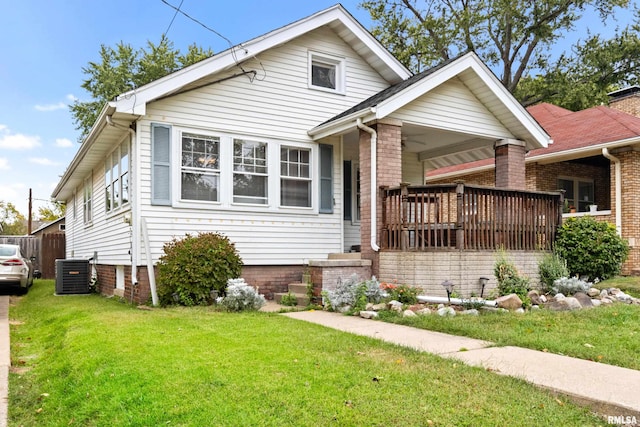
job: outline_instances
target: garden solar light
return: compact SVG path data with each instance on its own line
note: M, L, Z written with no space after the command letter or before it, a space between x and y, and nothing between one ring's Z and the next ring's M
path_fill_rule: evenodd
M443 281L441 284L445 289L447 293L447 296L449 304L450 304L450 296L452 292L454 285L453 283L448 280Z
M487 284L489 280L489 278L483 276L479 278L479 280L481 287L481 292L480 297L482 298L485 287Z

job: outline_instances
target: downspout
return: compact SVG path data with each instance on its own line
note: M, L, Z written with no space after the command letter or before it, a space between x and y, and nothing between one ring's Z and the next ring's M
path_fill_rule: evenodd
M130 256L131 264L131 275L132 293L133 291L133 286L138 285L137 272L137 256L138 238L140 235L138 228L138 224L137 215L135 215L136 210L135 199L136 201L133 175L131 176L130 183L130 190L132 197L130 197L131 211L132 214L129 223L132 230L131 233L131 243L130 248L131 252ZM106 121L110 126L117 127L128 130L131 137L130 152L131 162L133 158L132 154L134 142L136 138L136 133L133 129L119 125L113 121L111 116L107 114ZM136 243L134 248L134 242Z
M370 163L371 178L370 176L371 184L370 197L371 219L371 237L370 244L373 251L378 252L380 248L376 243L377 239L377 182L376 178L377 172L377 132L372 128L364 125L361 118L357 118L357 127L362 130L370 134L371 148L371 159Z
M615 167L614 169L615 175L615 203L616 209L615 222L617 234L620 236L622 235L622 216L621 203L622 199L621 190L621 182L622 178L621 171L621 165L620 160L616 157L609 153L608 149L605 147L601 149L603 156L613 162Z

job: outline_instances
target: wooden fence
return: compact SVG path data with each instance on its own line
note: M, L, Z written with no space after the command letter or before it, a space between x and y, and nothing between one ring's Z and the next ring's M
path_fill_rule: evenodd
M492 250L503 248L509 250L549 250L552 246L557 228L561 225L563 197L561 193L519 191L469 185L453 184L418 186L404 185L392 188L382 188L382 248L396 250L427 250L450 249Z
M11 244L16 244L20 246L22 254L27 258L35 256L34 269L40 270L42 274L42 278L49 279L55 278L55 259L65 259L65 233L49 233L38 236L0 236L0 243Z

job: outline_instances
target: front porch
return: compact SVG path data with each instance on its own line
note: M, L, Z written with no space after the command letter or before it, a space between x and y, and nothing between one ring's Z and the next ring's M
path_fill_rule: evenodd
M468 185L461 182L450 184L412 186L405 184L395 187L385 187L381 189L382 214L380 239L382 250L418 251L441 250L477 250L494 251L499 249L512 250L551 250L557 229L562 223L563 194L556 192L537 192Z

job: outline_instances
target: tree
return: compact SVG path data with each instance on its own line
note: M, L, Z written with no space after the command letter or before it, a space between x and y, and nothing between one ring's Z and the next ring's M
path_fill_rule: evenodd
M526 75L531 66L541 66L549 62L549 49L564 32L572 30L586 7L595 7L603 20L612 15L616 7L628 6L629 0L491 0L366 0L360 5L368 10L375 23L372 33L406 66L416 73L467 51L475 51L488 66L499 71L499 77L510 93L514 91L522 77Z
M66 205L61 202L51 201L48 206L43 206L38 208L38 217L40 221L47 222L51 222L56 220L64 216L66 211Z
M202 49L194 44L189 46L187 54L182 54L174 47L173 43L163 35L160 41L157 45L148 40L146 48L135 50L130 45L123 42L118 43L115 48L101 45L99 53L100 58L99 62L89 62L88 66L81 69L88 78L82 83L81 87L88 91L92 98L88 101L76 101L69 107L77 129L81 131L80 142L87 136L106 102L113 100L116 96L146 84L187 66L213 55L210 49Z
M16 208L12 203L8 202L0 201L0 234L7 235L23 235L27 233L26 219Z
M640 26L636 24L619 32L610 40L603 40L600 35L592 35L576 44L571 55L563 55L556 61L543 69L539 76L523 78L514 94L523 104L528 105L539 102L548 102L573 111L577 111L607 102L609 92L627 86L638 84L638 68L640 64Z

